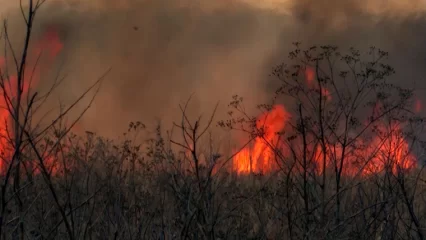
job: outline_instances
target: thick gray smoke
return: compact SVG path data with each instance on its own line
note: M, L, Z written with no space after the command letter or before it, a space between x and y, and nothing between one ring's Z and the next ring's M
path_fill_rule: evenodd
M244 96L248 106L264 102L273 91L268 76L272 66L286 59L294 41L302 41L305 45L316 44L335 44L343 48L352 46L366 50L369 46L374 45L389 51L401 81L422 84L425 71L426 51L424 44L426 37L425 5L419 0L406 4L401 1L371 1L308 0L282 1L275 0L263 1L239 0L228 1L194 0L188 1L166 0L136 0L116 1L108 0L86 1L81 0L67 1L52 0L46 3L37 19L36 32L43 32L46 28L54 26L59 32L66 47L60 58L65 61L64 70L69 76L56 96L69 103L107 69L112 68L95 103L82 122L83 127L93 131L99 131L107 135L116 135L124 130L128 122L133 120L152 121L158 118L168 122L179 119L178 104L183 102L194 92L193 111L207 115L218 100L222 103L219 112L226 112L226 104L232 95L237 94ZM20 21L18 8L9 7L7 13L10 22Z

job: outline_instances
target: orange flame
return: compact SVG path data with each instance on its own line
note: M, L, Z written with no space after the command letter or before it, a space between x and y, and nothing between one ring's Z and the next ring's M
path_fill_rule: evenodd
M410 147L405 139L399 126L395 126L390 129L386 129L383 125L377 128L384 132L383 136L375 136L372 140L368 141L364 139L358 139L356 144L346 147L344 156L342 153L343 151L341 146L335 146L328 143L325 148L326 150L325 164L326 168L342 167L342 174L348 176L367 176L385 171L386 170L396 174L400 171L408 171L416 167L417 163L417 159L410 151ZM313 160L314 169L317 174L323 174L324 157L322 149L319 145L313 155Z
M248 147L238 152L234 158L233 164L233 168L238 174L251 173L267 173L273 171L276 167L274 157L274 153L271 149L270 145L273 145L277 138L277 133L283 130L286 122L290 116L283 106L279 105L275 105L271 111L264 113L257 118L256 126L262 133L254 139L254 144L252 148Z
M315 76L315 74L314 69L308 66L307 66L305 70L305 76L306 82L309 88L314 89L319 91L318 87L316 87L314 82ZM325 86L321 85L321 96L322 96L327 100L331 100L331 93Z
M300 172L306 167L318 174L323 174L325 170L331 168L341 170L342 175L353 176L359 175L366 176L379 173L385 170L392 171L395 175L400 171L407 171L416 167L417 161L414 155L410 153L410 147L405 139L399 126L394 126L390 129L383 124L377 127L377 132L385 133L374 137L373 140L359 139L352 146L348 146L343 150L342 146L329 144L323 147L318 144L312 144L306 148L310 155L307 160L309 166L303 166L300 163L295 169ZM288 121L290 115L282 105L276 105L270 112L264 113L257 118L256 128L262 130L264 134L255 138L253 147L246 147L236 154L233 160L233 170L238 174L261 173L269 173L277 168L277 164L274 158L273 146L278 137L276 133L284 129L286 121ZM307 67L305 73L306 80L309 87L313 87L315 75L312 68ZM380 110L380 103L373 108L373 115L377 115ZM331 100L331 96L327 88L323 88L327 100ZM415 107L416 111L420 111L421 103L417 99ZM288 149L280 149L282 153L289 152ZM302 155L302 153L296 153L300 154L299 159Z
M12 121L12 117L8 107L10 107L14 98L17 97L17 75L10 76L6 76L5 69L6 60L4 57L0 57L0 69L5 83L4 87L0 91L1 96L0 99L0 150L1 154L0 167L1 173L5 172L7 163L13 154L13 150L10 146L9 139L13 136ZM24 97L28 94L32 84L37 84L40 78L40 67L37 65L39 57L47 56L46 61L47 64L51 63L58 54L59 54L63 47L62 43L57 32L54 28L50 28L36 44L34 48L30 53L28 59L26 69L23 76L22 97ZM51 168L52 159L50 157L46 157L46 165ZM26 166L32 168L36 174L40 172L32 166ZM29 165L34 165L32 164L26 163Z
M416 157L411 153L409 145L403 136L401 130L399 126L395 126L388 130L386 135L383 141L380 136L374 138L371 144L371 149L369 151L372 158L366 165L362 173L366 175L383 171L387 168L395 174L396 174L400 171L405 171L410 170L416 167L417 161Z
M357 143L351 146L347 146L344 154L341 146L329 144L325 144L325 154L320 144L308 146L308 166L305 166L320 175L324 173L324 164L326 169L331 168L342 169L342 174L348 176L368 176L372 174L376 174L386 170L396 174L400 171L408 171L416 167L417 163L417 159L410 151L410 147L405 139L399 126L394 126L389 130L383 125L378 127L378 130L383 132L383 134L376 136L370 140L362 139L357 140ZM277 164L274 158L273 146L273 142L277 140L277 133L283 129L289 115L282 106L276 106L269 112L258 117L257 128L265 128L263 136L255 138L253 147L246 147L236 154L233 160L233 170L238 174L261 173L269 173L277 169ZM303 171L303 167L300 163L295 169L299 171ZM288 149L280 149L282 153L289 152ZM302 153L299 152L298 158L302 157Z

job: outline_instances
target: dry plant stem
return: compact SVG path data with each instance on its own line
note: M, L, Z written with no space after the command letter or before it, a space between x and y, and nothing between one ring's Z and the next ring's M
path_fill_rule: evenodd
M307 155L307 151L308 151L307 147L306 135L304 121L301 105L299 105L299 111L301 124L300 129L302 135L303 143L303 196L304 205L305 217L305 234L304 239L309 239L309 235L308 234L310 231L310 212L309 208L308 179L308 174Z
M13 154L16 158L15 182L14 183L15 191L20 188L20 179L21 175L20 171L21 167L21 156L20 158L21 144L22 140L19 127L20 127L20 123L21 97L23 92L24 78L25 73L27 56L30 39L32 27L33 20L35 12L33 12L33 3L34 2L30 1L27 24L27 30L25 42L22 56L17 77L18 84L17 85L17 92L16 105L14 106L15 132L15 150L16 154ZM23 218L20 221L20 239L23 240L24 238L24 227ZM16 195L21 214L22 214L23 210L23 204L20 198L20 194L18 192Z
M204 122L200 118L190 119L187 101L181 108L183 119L172 127L178 127L181 140L176 142L171 133L165 141L159 125L155 132L155 140L149 143L153 150L151 156L127 134L124 143L116 145L93 133L75 140L69 130L84 113L68 126L64 118L72 107L60 109L59 117L46 128L34 128L31 122L32 113L46 101L47 95L27 94L25 105L22 100L17 111L14 96L3 93L16 130L10 144L15 147L12 159L7 158L2 183L0 233L3 239L13 234L15 239L55 239L59 238L80 239L282 239L424 239L424 205L426 197L426 187L419 184L424 174L416 173L396 176L391 167L366 177L364 171L379 156L390 163L396 154L386 146L395 139L396 129L387 126L381 133L371 133L371 128L380 123L403 128L404 122L402 116L404 101L388 102L388 107L357 128L351 122L364 106L362 102L371 95L375 105L385 100L377 100L374 91L367 86L378 84L381 73L368 77L360 74L365 68L348 63L348 76L339 82L335 67L336 58L326 54L323 59L297 60L299 71L308 64L316 75L313 82L315 89L296 78L284 80L299 93L285 92L297 105L291 106L292 122L272 140L261 134L262 130L254 123L255 119L246 112L243 105L235 105L245 122L236 117L234 129L248 133L247 143L223 159L215 151L212 137L208 135L208 143L204 142L215 113ZM225 165L253 140L262 140L271 152L277 169L266 176L227 174ZM357 141L376 137L380 137L367 155L358 157L363 159L353 176L347 176L343 166L351 161L354 149L367 151L363 145L356 145ZM53 176L49 160L53 156L61 168L60 177ZM31 172L31 167L25 164L33 159L38 166L37 175ZM2 73L0 87L7 88L7 78ZM326 98L325 90L333 90L333 102ZM21 177L16 179L17 163L21 166ZM96 96L101 83L92 86ZM185 150L184 155L171 147ZM418 142L416 133L413 141L410 146ZM11 45L6 31L6 45ZM12 49L12 60L18 59ZM27 70L22 76L30 75L27 63ZM353 81L353 86L346 85L348 81ZM325 47L321 51L332 51ZM354 90L350 95L346 89ZM27 25L30 19L25 15ZM365 115L362 110L361 122Z
M45 165L43 157L42 157L37 148L32 140L31 136L26 130L25 133L30 143L32 148L36 154L44 178L46 183L48 186L54 200L57 208L61 215L67 230L68 236L70 240L74 239L73 229L72 231L71 225L68 220L64 209L61 205L59 198L53 184L50 174Z
M7 168L4 181L1 187L1 205L0 228L0 236L3 236L3 229L6 209L8 201L6 197L7 192L10 185L9 180L12 176L12 171L14 178L14 184L13 182L14 191L13 195L17 202L20 211L19 230L19 238L23 240L25 236L24 219L24 208L20 193L22 188L20 187L21 183L21 152L24 147L23 142L24 135L36 154L38 159L42 174L56 204L58 210L61 214L68 234L69 239L74 239L74 219L71 213L71 224L67 219L64 208L61 206L57 192L54 187L49 171L46 167L42 156L36 146L30 133L26 130L27 126L30 121L30 114L33 110L33 106L37 93L30 97L28 93L27 101L28 105L26 110L21 107L22 103L23 91L26 73L28 53L34 19L36 12L44 1L39 1L29 0L28 12L25 14L23 6L21 2L21 11L26 24L26 34L21 59L18 60L9 38L6 22L4 25L5 41L12 54L13 60L15 64L17 73L17 81L15 102L12 102L11 98L8 94L3 73L1 78L2 82L1 86L6 104L14 123L14 152L10 163ZM73 104L60 115L56 120L39 134L42 134L54 124L63 118L91 89L100 84L103 78L101 77ZM71 210L72 208L70 196L71 191L68 191L68 203ZM68 128L64 135L60 137L55 147L69 130ZM91 106L89 105L76 121L73 124L80 119L82 114ZM34 67L33 74L37 65L40 56L38 56L36 65ZM94 98L91 99L90 103L92 103Z
M377 125L394 126L397 122L397 127L402 129L406 124L415 124L405 120L412 119L413 113L406 108L411 90L405 90L387 82L386 77L395 73L391 67L379 61L387 56L385 52L378 50L379 57L367 62L361 61L358 52L352 49L348 55L340 55L333 46L319 46L321 47L294 51L293 60L301 61L302 65L297 64L284 68L279 64L276 76L283 81L283 86L277 92L285 97L291 97L298 103L297 114L297 124L288 123L289 128L279 133L278 141L286 141L285 132L296 131L288 134L288 143L281 144L289 147L289 156L280 153L279 144L271 144L263 137L267 145L284 164L292 157L300 169L300 176L294 176L282 167L278 166L284 174L285 189L284 193L287 198L285 213L287 217L287 233L290 239L299 237L308 238L314 236L329 239L350 237L351 231L356 231L359 235L357 239L380 237L384 239L393 239L401 225L408 235L414 233L418 239L423 239L421 218L418 210L421 204L417 192L408 187L408 181L401 185L405 190L396 191L395 181L388 177L394 169L387 169L384 175L379 171L373 175L365 176L371 164L377 164L378 158L386 158L390 161L396 161L394 150L402 144L395 144L395 134L400 134L394 127L386 128L378 132L373 132ZM240 105L242 100L236 96L230 106L242 115L220 124L234 130L245 129L238 124L251 119ZM298 76L305 65L312 66L316 79L316 88L306 87ZM378 190L361 195L359 202L349 202L355 189L369 189L374 183ZM343 83L336 79L334 65L340 58L350 71L340 73ZM346 165L360 159L359 169L351 169L351 176L346 176ZM380 113L374 112L369 118L364 112L366 106L381 107ZM324 93L334 88L332 102ZM365 146L371 138L375 139L374 146ZM320 174L311 168L322 167ZM294 205L294 197L300 199L300 203ZM411 153L414 140L406 151ZM398 97L388 97L393 90ZM405 214L400 211L401 206L408 210ZM395 149L387 149L392 142ZM353 87L348 85L349 80L353 80ZM264 233L264 228L260 228L258 234ZM318 148L320 155L314 160ZM293 169L292 164L288 164L287 169ZM358 229L354 229L353 223L358 225ZM414 206L414 194L417 202ZM292 142L294 135L297 141ZM352 74L353 79L346 76ZM418 185L414 182L414 190ZM361 218L366 219L360 224ZM324 64L328 72L323 69Z
M418 235L419 239L423 240L425 239L421 225L417 216L414 210L413 203L413 201L406 189L405 179L404 173L400 172L397 177L397 181L399 185L402 192L402 196L404 203L406 206L408 210L411 219L415 226L416 230L416 234Z
M323 156L322 163L323 164L322 169L323 169L322 176L322 183L320 183L321 193L322 210L321 215L321 224L325 226L325 200L326 182L327 176L326 172L327 152L326 143L326 139L323 120L324 116L323 109L323 104L324 106L323 100L324 96L323 95L323 89L322 84L319 73L319 63L317 59L315 65L316 78L319 88L319 95L318 112L320 132L320 139ZM336 189L336 193L337 192L341 191L337 188ZM340 211L338 209L337 211L337 216L339 216L338 212ZM299 111L301 112L301 108Z
M2 234L3 221L6 207L5 197L7 190L9 179L11 175L12 166L15 166L15 173L14 184L15 196L17 200L21 215L23 214L23 204L20 197L20 192L16 190L20 188L20 168L21 164L20 159L20 155L22 139L22 135L19 128L21 119L20 120L21 102L26 64L29 44L30 42L33 22L38 5L34 5L33 0L29 0L28 18L22 10L22 14L26 23L26 31L24 45L20 62L18 62L9 38L6 23L4 24L5 40L10 48L13 56L17 72L17 77L16 102L13 107L13 110L8 107L14 119L15 138L14 147L15 150L2 187L2 207L0 219L0 237ZM20 239L24 239L24 223L23 219L20 219ZM7 92L4 84L2 84L5 102L9 102L10 96L7 96ZM22 9L22 3L21 5L21 11Z

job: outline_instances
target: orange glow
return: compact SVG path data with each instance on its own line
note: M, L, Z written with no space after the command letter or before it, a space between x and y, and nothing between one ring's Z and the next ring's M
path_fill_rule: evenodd
M304 149L295 148L293 152L295 158L302 160L303 156L307 156L306 161L299 161L294 169L297 171L303 171L305 167L314 173L321 175L328 169L333 171L337 168L344 176L367 176L387 170L397 174L400 170L407 171L416 167L417 159L410 152L410 147L403 135L400 125L390 127L379 123L375 132L379 134L370 139L358 138L354 144L343 149L339 144L333 145L327 142L324 147L318 143L311 143L306 149L306 154L303 154ZM278 166L272 149L277 140L277 133L283 130L287 121L289 120L290 114L285 110L284 106L276 105L270 112L264 113L257 118L256 127L264 132L263 136L256 137L252 147L246 147L236 154L233 160L232 170L238 174L260 173L264 174L276 170ZM309 87L313 86L315 75L313 69L308 67L305 72L306 82ZM377 104L373 109L373 116L379 115L381 105ZM279 148L280 152L284 153L285 157L289 156L290 149L285 149ZM420 111L421 103L417 99L415 107L415 111ZM329 90L323 87L325 97L330 95ZM301 140L297 139L297 144L302 144ZM326 100L332 100L329 96Z
M238 152L234 158L233 164L233 168L238 174L257 173L267 173L273 171L276 167L274 156L274 154L269 144L273 145L277 138L277 133L283 130L286 122L290 116L283 106L279 105L275 105L271 111L264 113L257 118L256 127L262 132L261 136L257 136L254 140L253 148L248 147Z
M314 86L316 85L314 81L315 79L315 74L314 69L308 66L306 66L305 73L305 77L307 85L310 89L314 89L319 91L318 87ZM327 100L331 100L332 96L331 97L331 92L324 86L322 84L321 89L321 96L323 97Z
M4 57L0 57L0 68L4 83L4 88L0 89L1 93L0 102L0 149L1 153L0 170L4 174L7 165L12 157L13 153L13 149L10 143L10 138L13 138L12 117L9 111L8 107L10 108L12 103L17 96L17 75L7 76L6 75L5 63L6 61ZM37 84L40 79L40 67L38 63L38 58L40 57L45 60L45 64L50 64L60 52L63 47L58 34L54 28L50 28L36 43L34 47L29 53L27 64L23 78L22 94L22 98L25 99L30 90L31 85ZM51 157L46 157L45 164L55 172L58 168L51 166L53 163ZM31 163L26 163L35 173L39 173L35 166Z
M342 156L342 146L326 145L326 168L339 168L343 163L342 174L348 176L367 176L385 171L387 169L396 175L400 170L407 171L416 167L417 161L414 155L411 154L409 145L403 136L399 126L394 126L390 129L380 125L379 130L384 132L383 136L376 136L370 141L359 139L355 145L346 147L344 156ZM324 161L322 148L318 145L312 159L315 171L318 175L323 173L323 161Z
M45 55L47 50L47 55L51 60L55 58L60 52L63 48L63 44L60 40L59 35L55 28L51 27L50 27L36 45L36 46L33 52L35 57L38 57L40 54Z
M305 78L308 85L308 86L312 86L314 83L315 73L313 69L311 67L307 66L305 72Z
M376 173L384 170L388 168L395 174L397 174L399 170L405 171L416 167L417 159L410 153L410 149L409 145L403 136L401 130L399 126L395 126L387 130L388 135L384 136L384 141L380 137L376 137L371 143L372 149L369 150L370 156L372 156L370 161L366 165L362 172L364 175L368 175L372 173Z
M56 164L55 159L53 156L46 156L42 159L44 159L44 164L46 168L47 172L52 173L50 174L56 175L58 174L60 170L58 165ZM28 168L30 164L30 169L33 173L33 174L37 175L41 173L41 171L40 167L35 166L32 164L27 163L26 165ZM39 165L37 164L35 164L35 165ZM34 161L36 161L35 159Z
M422 108L422 104L420 100L418 99L416 99L415 104L415 111L416 113L420 113L420 112Z
M325 149L326 150L325 165L326 169L334 170L335 166L339 169L342 164L342 174L348 176L366 176L379 173L387 169L396 175L400 170L407 171L416 167L417 161L414 155L410 154L410 146L404 138L399 126L394 126L387 128L383 125L378 127L382 134L374 137L371 140L359 139L356 144L346 147L344 156L342 156L343 148L339 145L326 144ZM246 147L236 154L233 160L233 170L238 174L261 173L269 173L277 169L277 165L274 158L274 154L268 143L273 145L277 138L275 133L282 130L289 115L282 106L277 106L268 114L262 114L258 119L258 129L262 123L265 125L265 132L264 136L255 138L253 147ZM307 153L307 168L319 175L323 174L324 170L324 153L320 144L308 146ZM303 166L300 162L295 169L298 171L303 171ZM303 153L298 151L297 158L302 159ZM283 152L289 152L288 149L279 149ZM269 120L264 116L272 116Z

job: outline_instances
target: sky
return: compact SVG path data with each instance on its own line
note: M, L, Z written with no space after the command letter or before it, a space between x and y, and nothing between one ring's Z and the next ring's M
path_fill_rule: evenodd
M244 96L247 106L254 106L269 99L273 90L273 79L268 77L273 66L287 60L287 55L293 41L300 41L307 46L314 44L334 44L344 49L354 46L364 51L373 45L390 52L392 65L396 68L398 81L415 82L422 90L425 80L426 49L424 45L426 38L426 0L399 1L395 0L293 0L121 0L47 0L37 17L34 30L36 36L52 26L58 30L65 47L58 64L51 66L54 71L60 66L67 78L54 96L65 102L72 102L89 85L111 67L95 103L82 120L81 126L91 131L98 131L107 136L113 136L124 131L130 121L152 122L161 119L166 125L180 120L178 106L194 93L192 105L193 113L209 114L216 103L220 101L219 116L227 111L226 105L234 94ZM19 15L18 0L0 0L0 13L3 18L7 18L17 45L22 34L22 20ZM45 80L39 88L47 87L51 81ZM76 112L84 108L80 104Z

